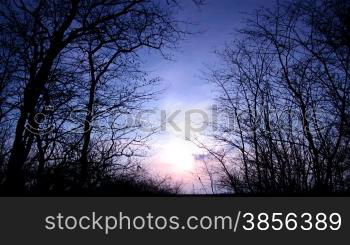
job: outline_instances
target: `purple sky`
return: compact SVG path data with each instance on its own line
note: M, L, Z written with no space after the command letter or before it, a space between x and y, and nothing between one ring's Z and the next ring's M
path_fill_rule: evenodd
M157 108L166 110L170 113L176 110L180 110L183 112L177 116L175 121L178 123L180 128L184 129L184 112L193 109L207 110L214 103L212 89L201 76L201 71L205 70L205 64L210 65L216 65L219 61L213 53L214 51L223 47L225 43L234 39L235 35L235 30L241 28L244 20L244 13L248 13L262 6L267 7L271 7L276 2L272 0L261 1L255 0L206 0L206 4L199 9L188 0L185 4L179 18L185 19L196 24L190 29L203 31L203 33L189 36L179 45L181 49L172 52L174 61L165 61L160 55L154 54L147 54L146 67L156 76L160 76L163 80L163 85L168 88L157 103ZM166 131L155 137L152 143L154 153L149 166L156 173L165 174L173 177L173 179L184 182L184 189L191 192L193 188L198 189L196 182L197 177L193 174L196 170L193 154L197 154L201 151L184 139L184 132L175 132L169 126Z

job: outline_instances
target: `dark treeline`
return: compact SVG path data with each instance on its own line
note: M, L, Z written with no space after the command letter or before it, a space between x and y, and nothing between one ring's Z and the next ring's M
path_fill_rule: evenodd
M126 123L125 115L133 115L144 109L147 102L154 100L159 91L158 80L150 78L141 70L138 52L142 49L157 50L164 55L166 50L176 47L179 41L188 33L180 26L175 14L181 8L177 0L164 1L144 0L34 0L30 1L14 0L0 0L0 7L0 139L0 188L3 193L11 194L20 193L79 193L108 192L137 193L141 192L166 193L178 190L160 180L147 179L138 159L145 155L147 139L153 132L140 132L141 123ZM200 4L200 0L193 3Z
M218 94L217 99L222 117L217 126L217 131L212 135L217 145L201 145L210 152L204 162L204 169L212 192L225 191L231 193L325 193L348 192L350 187L350 8L350 0L315 0L278 3L274 9L260 9L248 17L245 26L237 33L237 38L218 53L223 63L220 67L210 69L206 74L207 79L216 86Z

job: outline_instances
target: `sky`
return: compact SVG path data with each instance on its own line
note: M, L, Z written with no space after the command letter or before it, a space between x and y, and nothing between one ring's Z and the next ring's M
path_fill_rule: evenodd
M202 150L186 139L190 126L194 128L201 128L204 116L197 111L200 110L207 113L210 120L210 108L214 103L214 88L206 82L202 75L207 65L212 66L218 65L220 61L213 51L222 49L224 44L234 39L236 30L242 27L246 13L249 13L260 7L272 7L275 0L206 0L206 4L199 8L188 0L178 18L187 20L192 23L190 29L201 33L187 36L186 40L181 42L178 50L172 52L172 61L165 60L158 54L148 54L145 59L146 68L152 71L152 74L162 78L162 83L166 89L157 102L159 118L162 110L168 118L174 115L175 128L170 124L152 139L152 153L147 167L154 175L168 176L177 182L181 182L184 191L189 193L200 192L201 187L196 174L199 162L195 160L196 154L203 154ZM200 132L196 132L190 137L200 136Z

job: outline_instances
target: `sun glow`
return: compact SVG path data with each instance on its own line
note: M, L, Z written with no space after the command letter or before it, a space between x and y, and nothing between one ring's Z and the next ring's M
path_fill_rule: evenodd
M170 140L162 145L159 151L159 160L164 163L174 171L177 172L190 171L194 170L195 166L195 155L198 154L200 149L191 142L180 138L176 138Z

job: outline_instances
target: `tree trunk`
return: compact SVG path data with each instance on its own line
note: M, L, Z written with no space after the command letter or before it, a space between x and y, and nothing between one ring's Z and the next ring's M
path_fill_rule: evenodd
M34 116L38 100L47 82L54 61L66 44L63 40L65 32L71 24L76 14L78 1L72 1L72 8L66 19L64 20L62 25L52 38L50 46L39 70L34 76L30 78L24 94L23 103L20 113L20 116L17 122L14 140L8 164L6 183L7 189L10 193L20 193L24 191L24 186L25 182L24 175L24 164L30 151L31 144L27 145L23 136L26 129L26 123L30 121L30 115ZM30 147L27 150L26 147Z
M87 106L87 112L84 123L84 131L83 144L82 148L80 161L81 169L81 182L83 188L87 187L89 176L88 150L90 142L91 136L91 124L93 116L95 96L96 86L97 86L97 82L95 74L94 62L93 57L93 53L89 53L88 55L88 59L90 71L91 80L90 83L89 96L89 100Z

